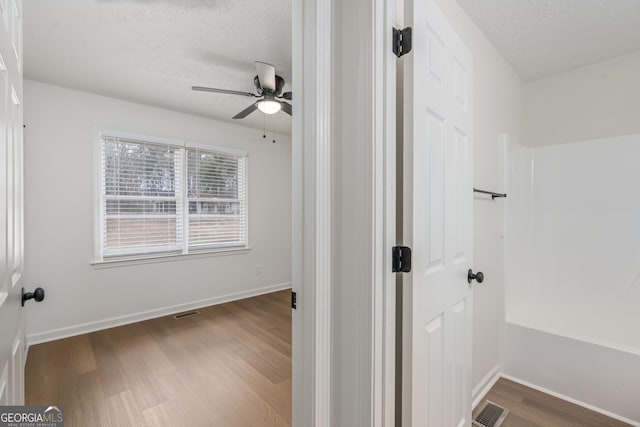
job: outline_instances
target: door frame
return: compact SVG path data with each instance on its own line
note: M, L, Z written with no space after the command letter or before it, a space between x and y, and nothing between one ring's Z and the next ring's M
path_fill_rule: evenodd
M353 0L348 6L338 0L299 0L292 3L293 89L301 114L294 114L292 123L293 257L292 286L297 295L297 309L293 311L293 425L306 427L341 425L342 414L335 408L336 398L345 406L349 406L362 425L393 426L395 421L395 278L391 268L391 249L396 243L396 59L391 50L392 27L396 24L396 0ZM346 218L333 175L340 166L334 141L347 131L357 136L348 142L365 155L358 161L359 177L366 177L355 185L364 195L358 208L371 214L364 220L366 232L341 227ZM337 284L345 274L334 257L339 248L334 233L336 229L352 238L366 240L370 246L355 259L350 279L342 283L340 291L361 297L359 310L342 310ZM333 113L353 77L348 68L354 64L357 68L371 71L358 76L358 86L370 89L356 109L337 120ZM345 22L358 22L348 32L358 38L350 42L354 47L365 46L366 50L345 59L340 50L344 43L335 36L346 28ZM340 332L346 325L364 335L359 341L361 352L340 349ZM344 377L356 361L359 373L353 375L359 384L355 395L346 391ZM342 93L335 92L336 86L342 86Z
M293 207L292 258L292 289L297 295L297 307L292 314L292 426L316 426L331 425L330 402L331 344L330 340L331 314L330 299L331 251L330 158L330 137L331 115L329 110L331 99L329 91L321 92L316 89L330 82L331 52L331 11L329 3L315 0L292 1L292 44L293 90L296 94L296 103L301 114L292 114L292 201ZM318 69L321 64L326 74L322 74Z

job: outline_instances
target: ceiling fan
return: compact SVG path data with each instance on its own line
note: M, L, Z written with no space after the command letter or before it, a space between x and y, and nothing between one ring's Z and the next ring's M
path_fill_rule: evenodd
M273 65L257 61L255 63L257 74L254 78L254 82L256 89L256 93L196 86L192 86L192 90L245 96L256 98L261 98L234 116L233 119L241 119L258 109L266 114L275 114L281 110L291 116L292 114L292 105L283 100L292 100L292 92L283 92L285 82L284 79L276 74L276 70Z

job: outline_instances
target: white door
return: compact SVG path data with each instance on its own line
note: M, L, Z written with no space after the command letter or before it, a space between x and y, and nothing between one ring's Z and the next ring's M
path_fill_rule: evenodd
M471 426L471 361L472 291L467 280L467 273L473 262L472 162L473 126L472 101L472 57L433 0L410 0L405 3L405 25L413 27L413 51L405 56L404 105L404 244L412 248L413 272L404 275L403 296L403 426L454 427Z
M22 72L22 0L0 0L0 7L0 404L24 404L24 311L21 306L23 261L23 198L22 157L23 153Z

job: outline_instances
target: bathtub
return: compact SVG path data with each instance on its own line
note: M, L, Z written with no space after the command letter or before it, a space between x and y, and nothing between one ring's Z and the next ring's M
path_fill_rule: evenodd
M585 341L520 324L508 321L504 324L504 345L501 354L501 369L503 376L548 393L636 426L640 426L640 354L592 342Z
M640 219L640 168L636 167L640 154L640 134L533 148L505 142L503 154L504 167L503 184L508 196L504 201L503 270L504 295L500 352L500 372L506 376L634 425L640 425Z

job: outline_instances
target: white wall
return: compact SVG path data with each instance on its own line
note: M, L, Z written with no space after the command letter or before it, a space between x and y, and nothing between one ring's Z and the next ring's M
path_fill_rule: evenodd
M373 331L374 323L372 306L376 283L374 268L374 217L376 207L374 198L376 181L374 174L375 127L383 125L373 120L373 112L376 105L371 83L375 77L374 38L369 36L375 31L373 18L375 1L334 1L334 79L333 84L334 102L332 130L332 171L333 175L332 220L332 334L333 370L331 398L332 425L341 426L373 425L373 413L379 408L373 408L371 396L374 348ZM346 44L342 40L353 41ZM363 53L354 55L354 51Z
M536 146L581 141L605 137L640 133L640 121L637 116L640 108L640 52L631 54L529 83L525 84L525 115L526 145Z
M291 141L289 136L276 134L277 144L263 139L261 131L26 80L25 85L25 230L26 264L25 281L30 287L41 286L46 289L46 301L29 305L27 334L32 342L107 325L103 321L116 318L115 322L132 321L137 314L158 315L165 309L178 312L190 305L208 305L224 298L289 286L291 278ZM94 235L94 190L93 133L95 127L184 140L224 147L241 148L249 151L249 235L251 250L245 253L222 256L210 256L105 269L92 266ZM256 265L262 265L262 274L256 275Z
M517 141L522 137L523 114L523 84L518 76L456 2L444 0L439 0L438 4L473 55L475 78L473 85L474 89L475 138L474 185L479 188L495 191L503 191L500 187L502 170L500 166L499 144L503 133L508 134L510 139ZM474 206L474 270L484 271L486 279L482 285L474 285L473 385L476 390L485 376L498 365L499 329L502 315L500 302L503 290L502 281L501 235L502 231L502 200L492 201L490 197L477 197Z

